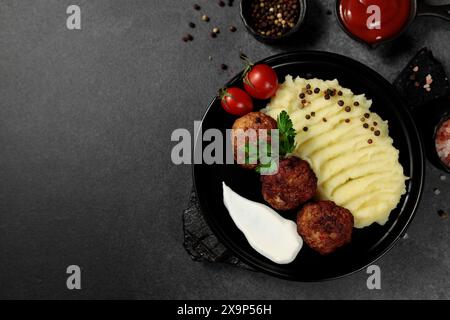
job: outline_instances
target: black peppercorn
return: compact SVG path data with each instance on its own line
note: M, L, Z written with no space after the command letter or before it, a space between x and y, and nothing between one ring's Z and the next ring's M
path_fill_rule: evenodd
M289 32L296 24L300 14L300 9L298 5L299 4L298 0L261 0L257 1L251 1L250 6L250 17L249 22L252 28L260 35L273 38L279 37Z
M442 219L447 219L448 217L448 213L443 210L438 210L438 213L439 217L444 218Z
M344 105L344 101L340 100L339 99L338 104L339 106L343 106Z
M315 88L314 91L314 93L318 94L320 92L320 88Z

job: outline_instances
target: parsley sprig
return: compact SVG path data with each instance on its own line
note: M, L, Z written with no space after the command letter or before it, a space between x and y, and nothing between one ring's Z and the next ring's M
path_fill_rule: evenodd
M296 134L292 121L286 111L282 111L277 118L277 122L279 133L279 150L280 156L284 156L287 154L291 153L295 150L296 146L295 140Z
M296 134L292 121L286 111L282 111L277 118L277 125L279 132L279 156L284 156L287 154L291 153L295 150L296 146L295 140ZM267 163L262 163L257 166L256 172L260 173L262 168L266 169L275 170L276 163L272 160ZM270 149L270 144L268 144L268 145Z

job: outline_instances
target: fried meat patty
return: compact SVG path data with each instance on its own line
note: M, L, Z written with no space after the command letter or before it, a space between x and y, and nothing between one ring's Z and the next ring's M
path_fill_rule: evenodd
M309 247L323 255L331 253L337 249L347 244L351 241L352 231L354 224L353 216L350 211L337 205L331 201L320 201L307 204L299 211L297 218L297 228L298 232Z
M262 194L264 198L274 209L285 210L295 209L310 199L316 194L317 186L317 179L308 162L294 156L290 156L279 160L279 165L278 172L273 175L261 175L262 189Z
M237 119L234 123L232 127L232 139L234 151L234 159L237 160L237 132L236 130L240 129L244 131L244 132L250 129L256 130L256 141L252 141L253 143L257 143L259 135L258 130L262 129L269 130L277 128L277 122L272 118L261 112L251 112ZM242 167L248 169L255 169L257 166L257 164L238 164ZM267 141L270 142L270 130L267 133L268 136ZM246 143L249 141L246 139Z

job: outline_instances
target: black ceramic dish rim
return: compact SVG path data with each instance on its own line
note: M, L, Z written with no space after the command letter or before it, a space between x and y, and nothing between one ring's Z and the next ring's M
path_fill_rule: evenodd
M397 39L403 35L409 28L416 18L417 16L417 10L418 8L416 0L408 0L411 4L410 15L408 20L403 27L401 31L392 37L386 39L374 44L370 44L359 38L350 32L345 26L341 18L340 11L340 4L341 0L336 0L335 11L336 18L340 27L348 36L354 40L367 46L370 48L375 48L383 44L391 42Z
M255 262L253 258L240 248L234 245L232 240L218 227L208 214L202 214L206 222L213 232L222 243L241 260L256 269L269 275L277 277L282 279L305 283L312 282L324 282L344 278L360 271L375 263L393 248L405 233L416 214L423 192L425 169L425 165L423 143L416 125L409 110L404 106L402 111L406 111L404 115L411 126L411 131L408 131L408 135L417 142L416 146L418 150L417 158L414 161L420 172L415 172L415 178L417 181L415 192L415 198L409 206L411 212L404 223L403 227L396 234L393 240L383 249L375 255L373 259L352 271L340 275L323 278L301 278L272 270L264 267ZM388 84L392 85L375 71L369 67L357 61L341 55L334 53L322 51L306 51L302 50L282 53L268 57L255 63L268 63L279 58L300 54L313 54L328 57L332 56L337 59L343 59L366 70L379 80ZM218 98L216 96L208 106L202 118L203 123L210 109L215 105ZM198 195L198 189L195 171L195 164L192 167L192 175L194 187ZM241 72L227 82L227 85L239 80L243 73ZM200 131L195 134L194 152L195 151L199 140ZM206 209L199 198L200 208L204 213ZM407 120L398 120L403 123Z
M245 16L244 9L244 4L243 6L244 1L252 1L250 0L240 0L240 16L243 23L247 30L251 34L259 41L267 43L273 43L280 42L290 37L299 31L301 26L305 20L308 6L307 5L307 0L298 0L300 7L300 12L298 20L295 26L291 30L284 34L279 37L269 37L261 35L254 30L251 26L248 20L248 17Z

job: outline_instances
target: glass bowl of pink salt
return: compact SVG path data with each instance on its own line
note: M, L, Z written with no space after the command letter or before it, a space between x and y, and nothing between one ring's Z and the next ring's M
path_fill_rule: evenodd
M446 169L448 171L450 171L450 114L447 114L437 126L436 129L434 139L436 152L439 160Z

